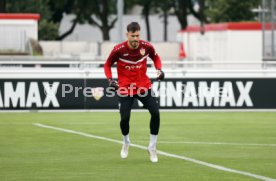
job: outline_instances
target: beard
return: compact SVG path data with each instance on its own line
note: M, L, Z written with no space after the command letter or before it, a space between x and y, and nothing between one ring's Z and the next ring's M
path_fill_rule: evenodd
M133 48L137 48L139 44L138 45L138 41L131 41L131 45Z

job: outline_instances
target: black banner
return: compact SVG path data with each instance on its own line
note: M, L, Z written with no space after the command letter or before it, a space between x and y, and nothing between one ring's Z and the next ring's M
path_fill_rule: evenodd
M153 81L152 89L155 93L161 109L276 109L276 78L271 78L251 79L247 78L237 79L232 78L226 79L206 79L202 78L192 79L167 79L161 82ZM0 79L0 110L49 109L118 109L118 96L113 92L107 89L108 85L106 79ZM142 109L143 105L139 102L135 102L133 108L138 109Z

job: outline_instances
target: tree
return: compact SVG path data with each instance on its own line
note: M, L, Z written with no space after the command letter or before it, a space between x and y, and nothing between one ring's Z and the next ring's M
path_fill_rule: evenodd
M146 30L147 36L147 40L150 41L151 41L150 21L149 17L151 12L156 4L158 3L154 2L159 0L127 0L127 1L125 0L126 9L131 8L136 5L138 5L142 7L142 16L145 20Z
M162 14L161 17L163 17L163 23L164 27L163 40L166 41L167 41L168 37L167 38L168 30L168 17L170 13L171 8L172 10L173 5L172 1L162 0L157 0L159 1L154 1L155 4L154 4L156 11Z
M183 0L174 0L174 4L173 5L175 13L176 16L180 24L181 28L181 29L185 29L188 25L188 19L187 21L188 11L188 4L186 0L185 1Z
M150 9L152 1L153 0L142 0L141 3L142 7L143 5L142 15L144 16L146 25L147 39L149 41L151 41L151 37L150 24L149 17L150 13Z
M19 0L13 1L15 0L7 0L8 3L7 8L9 12L16 13L38 13L42 16L39 22L39 39L48 40L62 40L73 32L78 22L77 18L74 19L71 28L63 34L59 35L59 28L64 14L76 13L77 14L75 9L78 9L81 0L61 0L57 1L55 0Z
M78 23L79 24L84 24L86 21L87 10L89 10L90 15L92 13L89 9L92 4L91 1L85 0L58 0L60 1L53 0L49 0L48 4L52 12L51 21L52 21L60 26L61 22L63 18L64 14L70 14L75 15L74 19L72 21L71 27L66 31L62 34L57 37L56 40L62 40L71 34L72 34Z
M207 0L207 4L208 4L206 13L211 22L231 22L250 21L254 21L255 16L256 16L252 11L252 9L257 7L257 6L261 4L261 0L242 0L244 1L238 0Z
M87 5L86 9L81 9L86 11L85 15L84 15L87 22L92 25L98 27L102 32L103 36L103 40L110 40L109 31L114 27L116 20L117 22L117 17L111 16L111 15L116 13L116 0L87 0Z
M41 15L41 18L38 25L39 31L39 39L46 40L52 40L56 38L58 34L58 25L55 23L51 21L51 15L52 13L49 8L48 5L49 0L35 0L37 1L31 0L15 0L17 1L11 0L6 0L6 12L11 13L37 13Z
M191 14L201 22L201 24L206 23L208 22L204 12L205 6L205 0L174 0L173 3L174 10L181 27L181 29L185 29L188 25L188 21L187 19L190 14ZM198 10L195 10L195 6L197 3L198 7Z
M77 1L73 0L58 0L60 1L53 0L49 0L48 5L51 11L52 11L51 20L53 23L58 25L58 30L60 27L60 25L63 18L64 14L70 14L72 13ZM60 35L56 36L56 40L62 40L71 34L74 30L77 24L77 22L76 18L72 20L72 24L70 28L64 33Z
M52 19L54 22L58 22L60 23L62 19L64 14L71 14L76 16L72 21L71 27L64 33L57 38L57 40L62 40L73 32L77 24L89 23L90 25L98 27L101 31L103 36L103 40L110 40L109 32L114 26L117 19L116 16L111 16L116 13L116 4L117 0L60 0L58 1L54 0L50 0L49 4L53 12Z
M205 8L206 5L205 0L198 0L198 4L199 8L198 13L193 13L192 11L192 14L200 21L201 31L200 29L202 35L203 34L205 33L204 27L204 23L208 23L207 19L204 12ZM191 9L190 7L191 11L193 10L192 6Z
M12 13L37 13L41 15L41 18L48 19L51 17L51 12L47 4L48 2L48 0L15 0L17 1L11 0L6 0L6 8L7 12Z
M149 16L151 11L154 10L157 12L161 13L164 20L164 41L168 40L167 39L168 25L168 17L171 12L173 12L177 17L182 29L185 29L188 25L188 21L187 19L188 15L192 14L194 16L200 21L202 25L207 22L207 19L204 12L205 6L205 0L169 0L171 1L165 0L130 0L126 1L126 6L131 7L135 5L139 5L143 7L142 12L143 17L144 15L146 25L147 35L147 40L149 41L151 40L150 25ZM198 4L199 8L198 10L194 10L195 4Z
M109 33L112 28L113 28L117 18L111 15L116 13L116 0L58 0L60 1L52 0L13 0L7 0L7 8L9 12L18 12L22 13L26 12L31 13L38 13L41 15L41 19L39 23L39 29L41 33L39 33L39 38L42 39L51 40L55 39L58 40L62 40L72 33L78 24L88 23L94 26L99 27L103 34L103 40L110 40ZM76 16L72 21L71 27L67 31L60 35L58 33L59 27L63 18L64 14L71 14Z
M39 38L43 40L52 40L57 38L58 36L58 24L51 22L47 21L46 19L42 19L39 24L38 31Z
M6 13L6 0L1 0L0 3L0 13Z

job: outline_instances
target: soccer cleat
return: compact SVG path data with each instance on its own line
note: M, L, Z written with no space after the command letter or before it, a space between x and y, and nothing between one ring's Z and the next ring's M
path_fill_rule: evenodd
M127 159L128 154L129 144L123 144L121 151L120 155L121 153L121 158L125 159L126 157Z
M158 162L157 152L156 149L148 148L148 152L150 156L150 161L154 163Z

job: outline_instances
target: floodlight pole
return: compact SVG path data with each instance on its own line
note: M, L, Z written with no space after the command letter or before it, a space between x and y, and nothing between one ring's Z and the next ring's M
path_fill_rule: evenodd
M272 27L271 29L272 37L271 41L272 45L271 43L272 54L272 58L275 58L274 47L275 46L274 41L274 36L275 26L274 28L275 24L274 19L275 14L274 10L275 2L274 0L271 0L271 27Z
M117 9L118 25L118 39L121 43L123 40L123 32L122 34L123 30L123 14L124 4L124 0L117 0Z
M265 1L267 0L262 0L262 9L261 7L262 11L262 19L261 17L262 25L262 41L263 39L262 46L263 44L262 49L262 56L264 61L265 55L265 41L266 43L265 38L265 33L266 29L265 31L266 27L265 29L266 20L266 16L265 11L266 5Z

